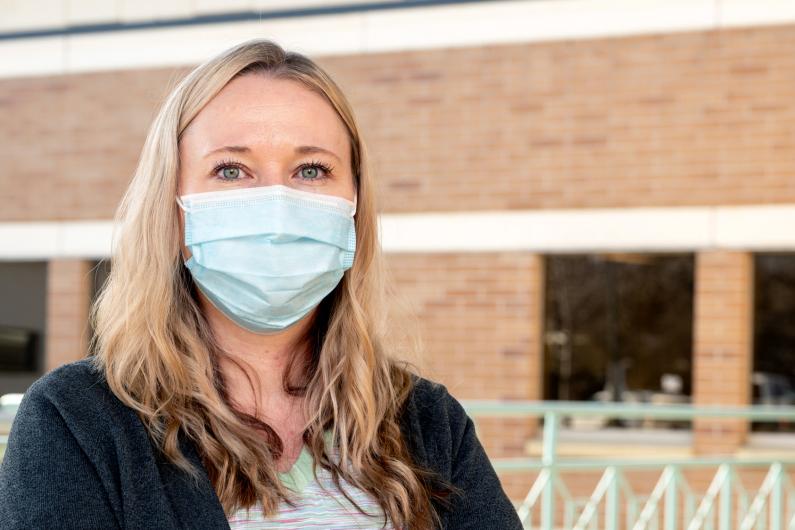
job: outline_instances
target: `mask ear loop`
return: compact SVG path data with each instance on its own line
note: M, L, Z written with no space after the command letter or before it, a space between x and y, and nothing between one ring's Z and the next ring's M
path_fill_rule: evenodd
M353 212L351 213L351 217L355 216L357 208L357 203L358 195L357 193L354 197L353 204Z
M181 209L185 212L189 212L189 210L185 205L181 198L178 196L175 197L176 202ZM183 252L181 248L180 251L180 255L182 259L183 264L183 268L184 268L187 261Z

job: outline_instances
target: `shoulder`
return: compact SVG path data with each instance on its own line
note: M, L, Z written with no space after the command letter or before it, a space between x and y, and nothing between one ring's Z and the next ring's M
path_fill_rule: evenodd
M417 419L421 421L430 420L437 424L441 416L454 423L466 420L466 414L462 405L449 391L444 384L412 373L412 387L408 399L411 411L415 414Z
M90 357L58 367L43 375L32 384L24 394L14 419L13 430L15 425L18 437L24 432L26 440L37 437L42 441L59 433L69 433L86 451L101 446L114 446L114 439L121 431L138 432L142 425L133 410L127 407L112 393L100 369L95 366ZM54 422L64 425L65 430L48 429L43 427Z
M37 379L24 395L12 424L5 453L0 464L0 528L178 528L175 510L180 510L179 517L192 522L191 528L218 528L224 512L214 496L209 479L197 484L175 466L163 459L135 410L125 405L111 390L102 371L88 358L59 367ZM201 469L201 463L194 451L184 456ZM187 443L183 448L192 449Z
M102 374L89 357L63 365L43 375L34 382L25 393L18 409L17 416L22 416L46 408L59 415L67 422L74 417L97 419L96 415L101 414L116 400L106 383Z
M466 430L471 421L460 402L450 393L445 385L412 373L412 387L405 404L402 420L407 432L416 457L427 464L432 464L444 477L449 477Z
M53 370L36 380L24 395L13 420L0 470L0 525L4 528L116 528L119 503L112 501L107 492L115 491L114 468L118 467L113 436L115 419L112 406L103 408L103 403L110 403L109 391L103 388L98 374L87 361L79 361Z
M463 496L454 498L449 506L443 509L443 527L460 529L467 528L482 528L521 529L521 523L515 510L503 489L500 481L476 433L474 424L459 401L442 384L415 375L413 387L406 404L404 421L408 428L410 443L415 457L420 463L438 473L447 482L456 488Z
M44 398L56 402L67 400L71 397L84 395L85 391L92 391L92 387L101 386L97 390L103 391L108 387L103 387L104 379L100 372L94 365L91 358L85 358L80 360L63 365L41 376L29 387L23 399L38 398Z
M452 396L444 384L415 374L411 374L411 389L407 398L405 410L412 418L422 422L436 420L437 425L441 413L445 418L452 413L454 417L450 420L458 419L463 409L459 402Z
M412 384L410 398L414 400L419 404L428 406L438 404L438 401L449 394L446 386L440 383L411 372L410 376Z

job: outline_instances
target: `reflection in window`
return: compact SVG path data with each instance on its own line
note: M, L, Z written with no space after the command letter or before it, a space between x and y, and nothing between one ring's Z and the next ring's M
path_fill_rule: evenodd
M596 255L557 255L547 257L547 279L545 307L545 399L672 403L688 402L691 391L694 258L692 254L600 254Z
M752 399L755 404L770 405L795 405L795 254L763 253L755 256L754 337L754 358L752 379ZM795 427L791 423L783 422L779 424L754 424L754 430L778 430L795 431Z

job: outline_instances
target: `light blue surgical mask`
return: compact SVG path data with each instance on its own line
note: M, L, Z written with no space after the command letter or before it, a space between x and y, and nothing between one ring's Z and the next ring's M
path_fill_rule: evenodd
M257 333L267 333L282 330L304 317L333 290L353 263L356 244L354 217L357 203L340 197L299 190L283 185L269 185L260 187L197 193L182 196L176 200L185 213L185 244L192 254L185 264L202 293L225 315L242 327Z

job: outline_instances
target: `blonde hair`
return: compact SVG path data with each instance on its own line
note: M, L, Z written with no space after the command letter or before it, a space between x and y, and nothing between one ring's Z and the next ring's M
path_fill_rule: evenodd
M288 391L302 394L309 421L303 436L317 464L329 470L337 486L341 477L373 495L396 527L433 528L439 521L434 505L455 489L436 474L414 463L400 429L401 410L412 387L414 366L394 359L386 351L385 271L378 241L373 184L367 165L366 151L349 103L333 80L311 60L265 39L253 39L233 47L195 68L167 96L149 130L135 174L119 206L110 274L91 311L94 332L92 361L103 373L115 395L139 414L149 433L166 457L197 480L200 475L180 451L179 438L184 433L195 443L214 488L227 515L260 501L265 515L275 514L281 499L292 504L291 492L280 482L274 463L282 454L282 442L272 428L257 418L237 410L230 404L218 362L221 353L197 302L195 287L182 262L180 248L181 231L176 201L180 137L200 109L236 76L254 73L295 81L325 97L341 118L349 134L353 175L358 195L355 261L334 290L321 303L307 341L311 353L308 364L300 367L300 385L290 381L295 366L286 370L284 385ZM327 453L323 433L330 428L341 459L334 462Z

